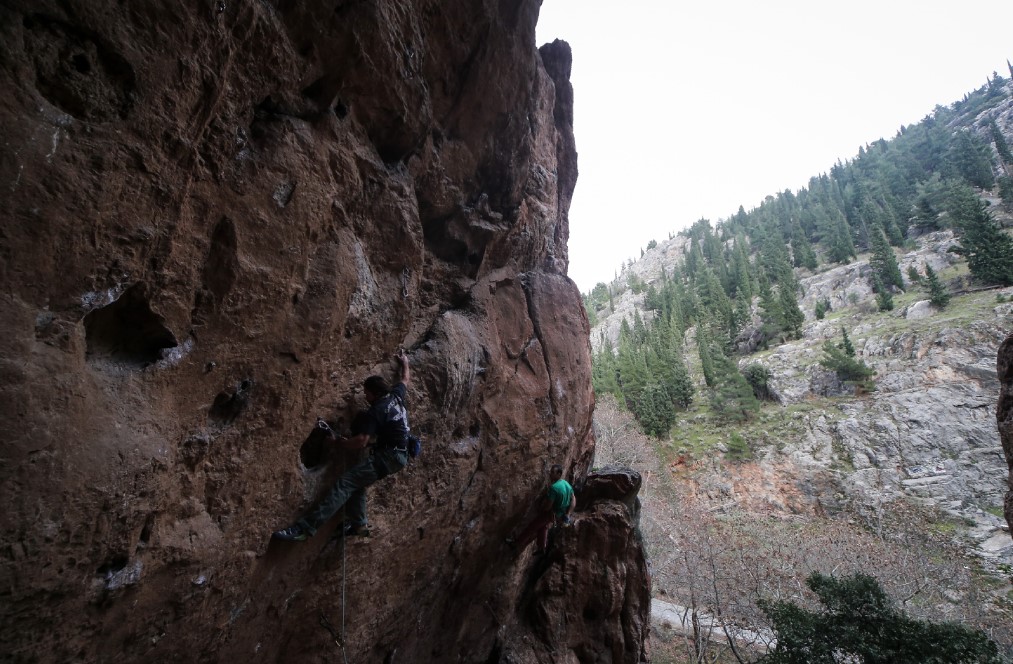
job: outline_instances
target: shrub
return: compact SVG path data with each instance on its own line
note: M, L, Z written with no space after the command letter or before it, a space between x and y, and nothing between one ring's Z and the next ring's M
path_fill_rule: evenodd
M771 371L759 363L753 363L746 366L742 371L743 376L752 388L754 396L760 400L773 400L773 394L769 387L769 382L772 377Z
M840 578L813 572L805 582L823 605L820 611L809 611L790 602L761 602L761 608L773 624L778 639L775 648L759 660L763 664L833 664L839 662L890 662L896 664L915 664L960 662L967 664L1001 664L998 648L984 633L953 623L935 623L914 619L896 610L875 578L862 574Z

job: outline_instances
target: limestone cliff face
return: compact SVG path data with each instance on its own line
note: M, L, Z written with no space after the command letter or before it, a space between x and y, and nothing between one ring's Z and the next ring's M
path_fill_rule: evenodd
M946 283L959 302L941 311L931 306L923 286L908 284L908 301L886 315L876 311L867 259L825 268L816 273L800 272L800 306L807 316L799 339L739 358L740 368L756 362L770 371L770 395L784 408L781 427L749 441L758 456L738 475L723 472L703 480L699 494L719 502L733 500L754 510L782 513L838 512L848 507L871 515L884 504L902 497L959 518L959 545L996 572L1013 562L1013 542L1008 525L997 513L1006 491L1010 444L1007 440L1005 460L994 420L1004 370L1002 345L1013 319L1013 288L982 290L959 274ZM825 341L839 340L842 327L846 328L861 360L876 371L874 392L860 396L820 363ZM923 273L927 264L939 273L952 274L959 258L948 250L957 242L952 230L943 230L912 238L913 247L897 259L905 275L911 266ZM687 240L678 236L650 250L628 269L647 284L660 278L662 265L671 265L681 256ZM643 307L644 295L628 291L615 298L615 313L603 317L591 334L592 344L607 339L616 347L621 322ZM816 302L829 299L834 315L818 321L814 314ZM754 350L759 335L747 331L739 337L743 351ZM697 360L692 334L685 355L688 366ZM1009 417L1010 407L998 404L1000 431ZM1003 212L995 211L1001 223L1013 221ZM681 424L676 425L675 439L678 445ZM652 312L640 312L649 322ZM999 376L994 370L999 353Z
M0 9L0 118L6 134L0 160L0 275L2 462L0 466L0 650L18 661L331 661L637 661L644 658L648 604L644 558L626 507L605 499L587 508L540 565L511 556L501 540L521 523L550 463L561 462L573 483L582 484L593 455L588 322L567 271L567 209L577 176L567 45L534 46L537 0L372 3L230 0L158 5L14 0ZM393 372L389 357L402 345L412 358L411 414L427 441L423 457L370 490L372 538L328 545L329 528L306 544L268 544L269 532L292 521L356 455L327 448L311 434L316 415L343 426L363 403L355 388L368 374Z

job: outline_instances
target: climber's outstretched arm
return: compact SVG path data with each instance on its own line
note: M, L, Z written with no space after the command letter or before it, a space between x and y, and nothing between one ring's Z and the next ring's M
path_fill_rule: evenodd
M400 382L404 384L407 387L410 382L411 375L408 356L402 349L396 356L396 358L400 366Z

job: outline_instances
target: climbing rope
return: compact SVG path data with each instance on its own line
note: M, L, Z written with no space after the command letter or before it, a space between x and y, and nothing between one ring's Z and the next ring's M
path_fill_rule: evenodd
M347 653L345 647L345 638L346 634L345 621L345 566L346 562L345 551L345 540L348 538L341 537L342 563L341 600L341 615L340 634L328 620L322 609L319 615L319 622L330 634L335 643L341 651L343 664L348 664ZM346 516L344 507L342 511L343 521Z
M344 645L345 637L345 603L346 598L345 594L346 566L346 557L345 557L347 537L342 537L342 568L341 591L341 648L344 664L347 664L347 658ZM347 517L345 506L342 509L342 528L344 528L344 522Z

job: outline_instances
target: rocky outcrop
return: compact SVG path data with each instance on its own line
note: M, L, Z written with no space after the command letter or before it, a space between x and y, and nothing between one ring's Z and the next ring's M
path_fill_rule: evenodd
M0 10L0 119L7 131L0 163L0 240L1 420L4 428L0 568L0 649L17 661L334 661L636 661L644 656L646 570L627 509L599 503L578 519L530 583L531 559L514 560L500 542L517 526L555 461L580 485L593 455L588 325L576 286L567 278L567 210L577 174L567 45L534 46L538 2L217 2L164 6L44 1L6 3ZM269 532L292 521L356 455L331 449L312 432L316 415L344 428L362 402L357 387L368 374L392 372L391 353L406 347L415 373L409 394L414 427L427 439L423 458L369 490L373 537L335 545L327 528L306 544L268 544ZM584 546L600 539L596 568L573 572Z
M639 511L637 496L641 483L640 474L628 469L608 468L590 474L580 491L576 515L571 525L556 529L550 537L550 546L544 558L536 560L525 581L526 593L520 601L527 629L557 652L573 652L571 661L590 662L634 662L649 661L647 641L651 592L643 540L635 524ZM537 648L531 648L528 640L509 634L500 657L505 661L540 661Z
M1004 498L1004 511L1007 524L1013 529L1013 335L1009 335L1000 347L997 359L997 371L1001 387L996 413L998 428L1003 450L1008 467L1007 488Z

